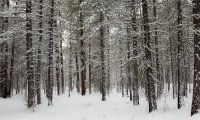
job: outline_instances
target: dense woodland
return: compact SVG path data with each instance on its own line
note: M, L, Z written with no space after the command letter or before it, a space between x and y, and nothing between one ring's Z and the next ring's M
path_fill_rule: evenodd
M100 93L102 101L106 101L106 99L112 91L116 91L122 94L122 97L127 97L132 101L134 106L140 105L140 92L143 91L149 106L149 112L157 111L157 100L162 98L164 89L173 93L173 99L177 99L177 109L181 109L184 104L184 98L193 93L191 115L199 112L200 106L200 43L200 0L99 0L0 0L0 97L7 98L17 94L24 94L27 101L27 107L32 109L41 103L41 94L45 93L49 105L53 105L53 93L59 95L66 94L70 97L72 92L76 92L84 97L87 94Z

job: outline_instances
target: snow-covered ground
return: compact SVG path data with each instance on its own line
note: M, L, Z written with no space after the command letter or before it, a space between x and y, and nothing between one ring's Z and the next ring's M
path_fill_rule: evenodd
M190 116L191 102L191 95L185 100L185 106L181 110L177 110L176 100L173 100L171 95L164 95L161 100L158 101L158 110L152 113L148 113L148 105L144 97L140 98L140 106L133 106L128 97L121 97L121 94L114 93L107 97L107 101L103 102L101 100L101 95L97 94L83 96L73 93L70 98L66 95L59 96L55 96L54 101L54 106L47 106L47 101L43 97L43 103L35 108L34 112L31 110L26 108L24 97L23 95L16 95L8 99L4 99L0 98L0 120L200 120L200 115L196 115L192 117Z

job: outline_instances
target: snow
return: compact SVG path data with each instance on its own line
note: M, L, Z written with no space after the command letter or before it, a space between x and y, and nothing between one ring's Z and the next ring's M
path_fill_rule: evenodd
M158 110L152 113L148 113L148 105L144 97L140 98L140 106L133 106L132 102L130 102L128 97L121 97L121 94L113 93L108 97L106 101L102 102L101 99L101 95L97 94L82 96L76 93L72 93L70 99L66 93L66 95L58 96L54 96L54 101L53 106L47 106L47 101L43 94L43 101L42 105L37 106L34 111L26 108L25 100L23 95L15 95L11 98L7 99L0 98L0 120L200 120L200 114L192 117L190 116L191 106L191 94L185 101L185 106L181 109L177 111L177 99L173 100L171 94L167 93L163 95L161 100L158 100Z

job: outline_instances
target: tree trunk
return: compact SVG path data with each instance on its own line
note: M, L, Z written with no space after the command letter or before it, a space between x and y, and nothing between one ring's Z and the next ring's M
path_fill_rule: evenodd
M63 51L62 47L63 43L63 39L61 37L60 42L60 59L61 69L60 67L61 71L61 88L63 95L65 92L65 87L64 74L64 69L63 56Z
M70 47L69 50L70 48L69 62L69 91L70 93L73 89L72 75L72 44L70 40L70 44L69 42L70 46Z
M181 61L182 47L181 49L182 44L182 40L183 36L182 31L182 11L181 0L178 0L178 9L177 7L178 11L178 52L177 50L178 54L177 52L178 56L178 60L177 65L178 63L177 68L177 74L178 90L178 108L179 110L182 106L183 102L183 94L182 96L183 91L184 83L183 85L183 80L181 80L181 72L183 72L179 70L181 70Z
M120 74L121 82L120 82L122 93L122 97L124 97L124 84L123 71L123 59L121 57L120 64ZM120 50L122 56L122 48L120 46Z
M26 35L27 51L27 69L28 75L27 73L28 89L28 108L34 107L34 96L35 98L34 90L34 86L35 88L34 84L35 84L34 78L34 74L33 59L32 38L32 20L31 16L32 12L32 0L26 0L26 31L27 31Z
M92 75L91 66L91 44L89 42L89 79L88 77L89 81L89 94L93 93L92 92L92 78L90 77L92 77L91 73Z
M86 66L85 62L86 60L84 46L84 42L83 37L84 33L82 32L84 32L83 27L83 13L81 9L80 10L80 40L81 38L80 42L81 46L80 45L81 49L81 94L84 95L86 94L86 87L85 83L86 77ZM79 4L82 5L80 4L84 1L83 0L79 0Z
M61 93L61 88L60 85L61 87L60 76L60 59L59 50L60 52L59 47L59 43L60 42L56 41L55 49L56 59L55 64L56 62L56 78L57 90L57 94L60 95Z
M40 0L39 3L39 32L38 30L39 34L38 49L37 54L37 58L36 69L36 73L35 77L36 85L37 101L37 104L41 104L41 53L42 55L41 51L41 47L43 38L42 32L43 33L42 27L43 25L43 0Z
M109 40L108 42L108 50L107 48L108 56L107 54L108 58L108 62L107 75L107 94L109 95L111 88L110 74L110 49Z
M130 31L129 24L127 24L127 29L126 27L127 31L127 56L128 60L127 65L127 73L128 83L128 87L130 95L130 101L132 101L132 82L130 74L130 45L129 47L130 43L130 38L131 40L130 35L131 34Z
M200 105L200 62L199 58L200 54L200 43L199 45L200 39L200 17L199 19L200 11L200 1L198 0L193 0L193 6L194 4L193 11L193 15L194 31L195 31L194 34L194 79L193 92L192 107L191 111L191 115L193 115L197 113L199 113Z
M154 35L155 33L155 45L156 49L155 47L156 57L156 78L158 82L158 83L157 87L158 85L157 92L158 92L157 95L159 98L161 96L162 92L161 93L162 89L162 82L160 78L160 70L159 59L159 55L158 46L159 48L158 41L158 32L157 25L156 23L154 27L154 33L155 31ZM155 24L157 21L157 15L156 2L157 1L153 0L153 8L154 20Z
M81 93L80 92L80 86L79 73L79 64L78 60L79 62L78 57L78 53L77 51L75 56L76 66L76 86L77 92Z
M151 112L155 110L157 110L156 98L155 93L155 83L152 76L153 74L151 66L152 65L151 54L150 48L151 50L150 41L150 36L149 27L148 22L149 24L148 15L148 5L147 0L142 0L143 19L144 36L145 44L145 54L147 62L147 68L146 72L147 78L147 86L149 107L149 112Z
M139 105L139 95L138 91L139 87L138 80L138 67L137 58L135 58L133 62L133 105ZM134 33L133 36L133 57L136 57L138 55L137 52L138 51L137 38L136 31L137 33L136 18L136 11L135 7L136 3L135 0L132 0L132 11L133 11L132 15L133 13L132 18L132 28Z
M8 72L8 43L6 41L2 41L1 46L0 44L1 48L0 47L1 51L1 56L3 59L1 60L0 71L0 97L6 98L11 96L11 79L9 79ZM3 33L7 32L8 30L9 21L7 20L10 18L6 17L1 17L0 20L1 27L0 30L0 34ZM10 9L9 8L9 0L4 0L1 6L0 5L2 11ZM3 36L1 37L0 38L5 38L8 36Z
M13 84L14 80L13 76L14 72L14 68L15 56L15 38L13 38L11 49L11 59L10 66L11 64L10 69L10 78L11 86L10 84L11 89L10 87L11 90L12 95L13 93Z
M50 9L49 24L49 36L48 51L48 66L47 81L47 93L48 105L52 105L53 103L53 45L54 35L53 37L54 27L53 29L54 25L53 26L54 22L54 0L50 0Z
M102 11L100 14L100 24L101 22L100 34L101 48L100 46L101 50L101 87L102 97L102 101L106 101L106 88L105 73L105 56L104 52L105 46L104 36L105 38L104 34L105 36L104 31L104 22L103 24L104 20L104 16Z

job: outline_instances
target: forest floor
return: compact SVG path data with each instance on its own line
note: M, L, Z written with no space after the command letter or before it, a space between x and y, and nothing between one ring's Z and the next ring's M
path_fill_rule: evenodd
M185 104L183 108L177 111L176 98L174 101L169 93L165 93L162 97L162 99L157 101L158 103L158 110L152 113L148 113L148 105L144 97L140 98L140 106L133 106L132 102L130 102L128 97L121 97L121 94L113 93L108 97L106 101L102 102L101 99L101 95L97 94L82 96L75 93L72 93L70 98L66 95L59 96L55 96L53 106L47 106L47 101L43 94L43 99L42 104L36 107L34 111L26 108L25 100L23 95L15 95L11 98L5 99L0 98L0 120L200 120L200 114L192 117L190 116L191 104L191 95L185 100Z

